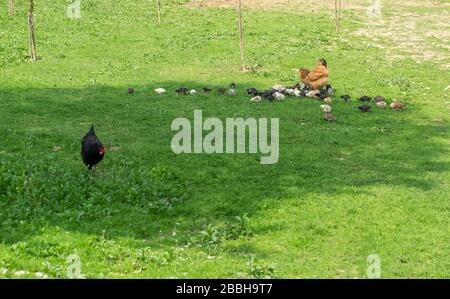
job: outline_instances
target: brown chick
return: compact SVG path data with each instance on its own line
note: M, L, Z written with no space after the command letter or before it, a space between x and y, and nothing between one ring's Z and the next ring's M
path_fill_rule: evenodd
M390 106L393 110L398 111L402 111L404 109L406 105L402 103L401 103L397 100L394 99Z
M327 121L332 122L336 121L336 117L330 112L326 112L324 115L323 119Z

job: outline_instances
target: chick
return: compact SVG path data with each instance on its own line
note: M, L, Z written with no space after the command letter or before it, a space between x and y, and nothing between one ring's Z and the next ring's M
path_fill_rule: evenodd
M299 97L301 97L302 93L299 89L294 89L294 96Z
M267 90L269 91L264 91L260 93L260 95L261 97L266 99L272 102L274 99L274 94L273 90Z
M295 89L289 88L287 88L285 92L286 94L290 96L294 96L294 93Z
M374 99L375 102L380 102L385 101L385 98L382 96L375 96Z
M191 94L193 96L197 94L195 93L197 93L195 89L191 89L193 90L190 90L189 94L190 92L190 96Z
M376 103L377 107L381 108L385 108L387 104L385 101L379 101L377 102Z
M189 91L188 89L184 87L181 87L179 88L175 91L177 95L187 95Z
M286 87L285 87L281 85L276 85L272 87L273 90L278 92L280 93L284 93L286 91Z
M247 90L247 94L250 96L254 97L258 95L258 90L255 88L248 88Z
M370 112L371 108L369 105L361 105L363 106L359 106L358 108L361 112L365 113L366 112Z
M211 89L207 87L203 87L202 90L204 93L211 92Z
M358 99L361 101L366 102L371 101L372 98L368 96L363 96Z
M135 92L134 88L130 88L132 87L128 88L128 91L126 91L130 94L133 94Z
M275 92L273 95L274 97L277 101L281 101L285 99L285 95L279 92Z
M336 121L336 117L330 112L326 112L324 115L323 119L327 121L332 122Z
M226 88L221 88L223 87L219 88L218 87L217 91L219 95L225 95L226 91Z
M331 95L329 96L333 95L334 91L334 89L329 83L326 87L326 88L328 95Z
M237 94L237 93L236 89L229 89L228 92L228 94L232 96L236 96Z
M394 99L392 103L390 105L391 108L396 111L402 111L406 105L402 103L401 104L398 100Z
M166 93L166 90L163 88L156 88L154 91L158 94L160 95Z
M306 93L306 97L315 98L320 94L320 91L318 90L314 90L310 91Z
M345 101L343 102L348 102L349 101L351 97L348 95L342 95L341 98Z
M327 93L329 92L325 89L320 89L319 92L318 97L322 100L323 100L331 95Z
M326 113L330 113L332 111L332 107L328 105L320 105L321 109Z
M333 103L333 99L329 97L328 97L324 99L324 103L330 105Z
M252 98L249 100L252 102L261 102L262 100L261 96L256 96Z

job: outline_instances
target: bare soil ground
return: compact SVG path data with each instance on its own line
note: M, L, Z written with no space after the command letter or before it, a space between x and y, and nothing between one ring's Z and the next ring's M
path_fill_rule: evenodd
M245 8L258 8L262 9L285 8L297 8L304 11L318 11L330 9L334 9L334 0L322 1L300 0L242 0L242 6ZM190 5L194 6L209 7L213 7L228 8L236 6L236 0L191 0ZM358 0L346 1L342 1L342 5L348 8L353 9L365 9L368 1L362 0Z
M445 69L450 68L450 59L449 55L450 45L450 1L434 0L408 1L404 0L394 1L381 1L381 18L369 17L367 13L368 8L376 2L376 0L342 0L342 18L345 23L346 11L361 11L361 26L357 31L344 33L365 38L364 44L385 50L386 59L412 59L420 63L426 61L434 61L438 63ZM321 12L333 15L335 4L333 0L324 1L300 0L242 0L243 8L252 9L283 9L296 10L300 13L305 12ZM207 7L232 8L236 6L236 0L192 0L188 5L195 7Z

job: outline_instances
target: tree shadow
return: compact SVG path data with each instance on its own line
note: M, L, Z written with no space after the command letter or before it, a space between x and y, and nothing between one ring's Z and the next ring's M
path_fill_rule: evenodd
M103 235L113 239L123 237L140 240L151 246L176 246L171 240L160 241L161 233L177 229L182 242L187 243L191 235L209 224L219 224L229 221L230 217L247 213L254 216L264 209L282 206L287 198L303 198L310 195L368 194L372 186L381 185L431 191L440 183L426 178L428 173L449 173L450 163L442 158L449 155L449 148L442 140L448 133L448 124L444 121L439 123L415 122L416 116L424 114L420 106L410 105L406 111L398 112L373 108L373 112L365 114L358 112L355 101L348 104L337 102L333 107L338 118L336 124L323 121L318 102L314 100L290 98L282 102L250 103L244 89L253 86L261 88L260 84L249 81L238 87L239 96L218 96L215 90L220 86L210 86L214 92L192 96L175 96L174 89L183 86L199 90L206 82L162 82L169 93L159 96L152 91L155 87L135 86L135 94L127 94L127 87L89 86L85 88L13 89L0 89L3 123L0 128L0 157L4 164L0 191L2 220L1 239L6 244L27 240L40 233L42 226L47 225L82 234ZM169 146L172 138L171 123L176 117L186 117L192 120L194 109L201 109L204 117L217 117L223 120L228 117L276 117L280 119L280 161L273 165L260 165L260 154L174 154ZM92 178L79 160L80 140L91 124L95 124L99 136L110 150ZM9 179L15 171L25 177L39 176L47 179L37 180L50 184L25 189ZM147 200L152 201L165 198L160 208L142 208ZM33 173L26 163L36 160L40 173ZM54 198L41 198L38 193L49 195L45 188L55 188ZM28 195L42 203L29 206ZM19 194L10 195L7 191L17 187ZM88 188L95 180L100 182L98 188ZM70 188L52 185L53 180L59 184L69 184ZM42 161L51 165L40 167ZM90 209L98 212L86 215ZM173 197L184 198L172 202Z

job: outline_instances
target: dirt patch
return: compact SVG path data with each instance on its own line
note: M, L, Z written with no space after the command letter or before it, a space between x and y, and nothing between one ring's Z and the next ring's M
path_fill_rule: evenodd
M242 0L242 7L245 8L271 9L276 8L297 8L303 11L307 11L311 12L318 11L333 11L335 6L335 1L331 0L322 1L318 0ZM385 0L380 0L382 6L392 8L392 7L403 8L416 8L420 7L425 8L433 8L440 7L443 5L449 5L449 3L442 3L438 0L420 0L416 1L408 0L403 0L391 1L395 3L389 3ZM237 1L235 0L191 0L188 5L192 7L228 8L236 7ZM366 10L377 0L341 0L342 9L349 10Z
M242 8L268 9L281 8L297 9L300 11L304 11L313 12L326 10L331 11L334 9L334 1L330 0L329 1L295 0L242 0ZM203 7L230 8L236 7L237 0L193 0L188 4L191 6ZM346 9L362 10L367 8L368 2L367 0L344 0L342 3L342 7Z
M388 6L384 8L386 11L379 20L367 20L362 27L353 33L355 36L364 37L365 39L364 43L368 45L386 49L386 58L393 60L396 59L412 59L419 63L427 61L433 61L437 63L444 69L449 69L450 59L447 52L450 47L450 21L448 17L450 13L450 3L438 3L431 1L431 2L407 3L402 6ZM420 8L427 8L426 12L420 9ZM412 10L406 9L411 7L416 8Z
M342 0L342 11L358 11L361 27L354 32L348 32L352 35L365 38L362 42L368 46L375 47L382 49L387 59L395 60L402 59L413 59L419 63L427 61L436 61L445 69L449 69L450 59L448 52L450 45L450 3L437 0L420 0L416 1L406 0L389 1L385 0ZM331 0L326 1L310 0L242 0L242 7L248 9L285 9L291 12L317 12L333 14L335 1ZM194 7L225 8L232 8L236 7L237 0L192 0L188 5ZM367 15L368 8L373 6L377 1L380 5L381 16L377 17Z

